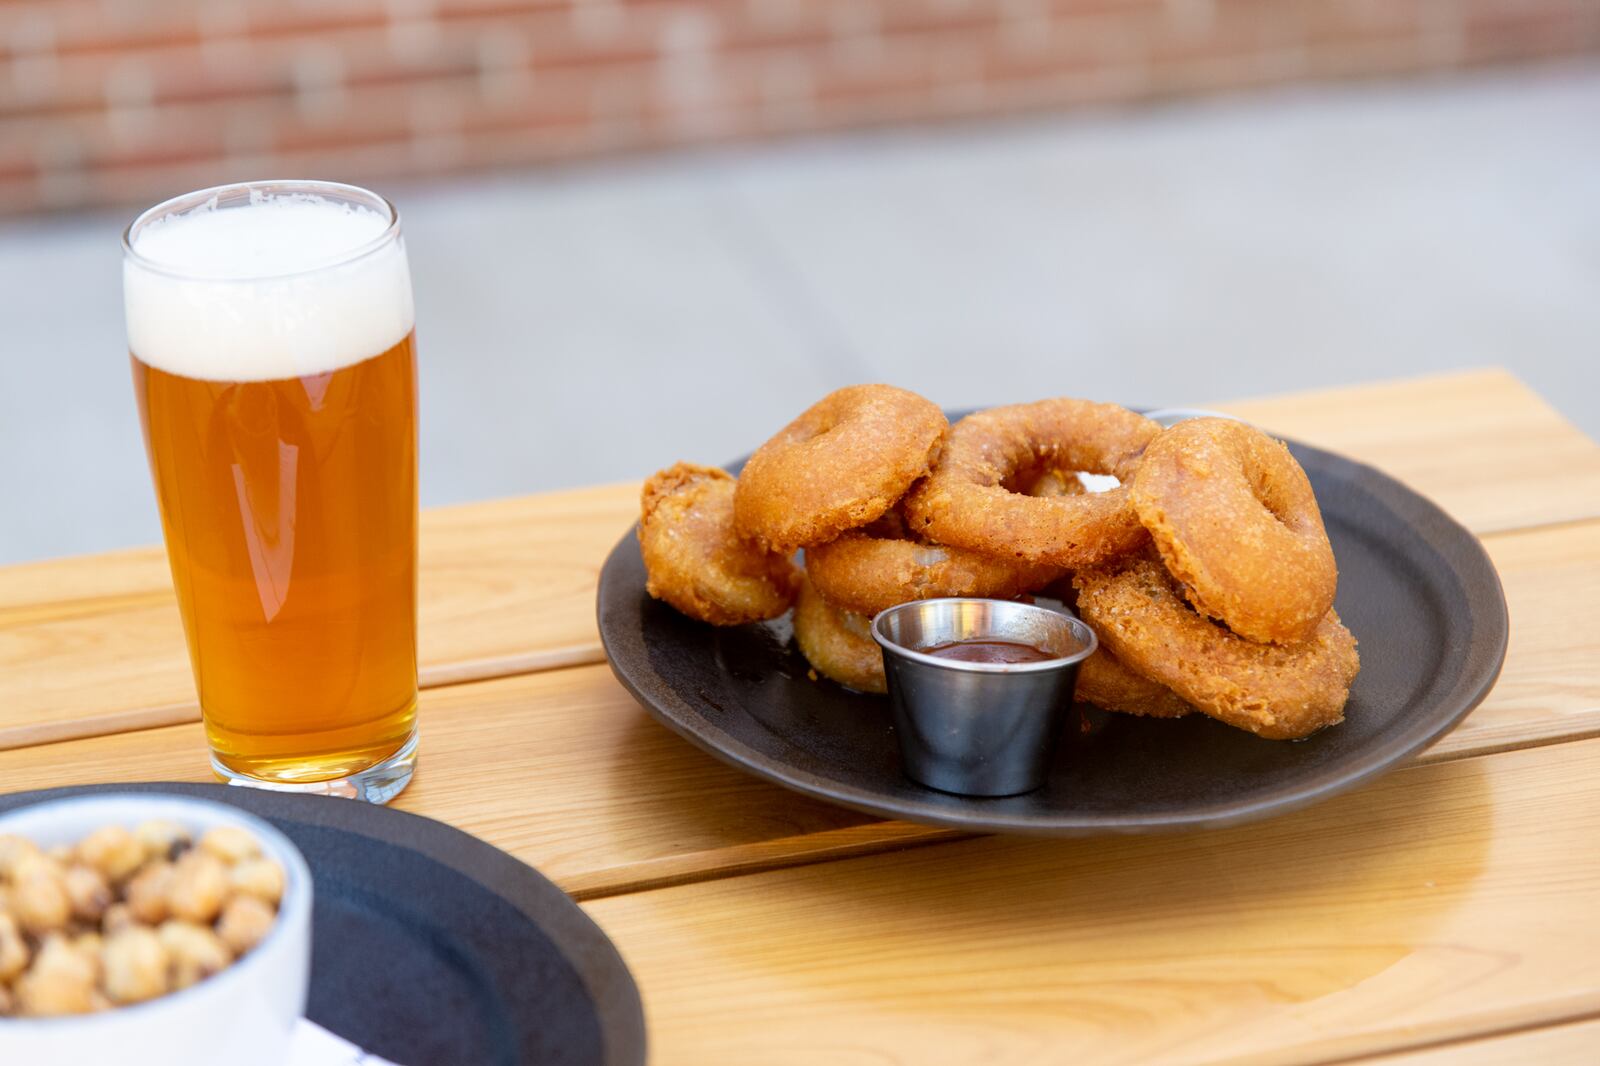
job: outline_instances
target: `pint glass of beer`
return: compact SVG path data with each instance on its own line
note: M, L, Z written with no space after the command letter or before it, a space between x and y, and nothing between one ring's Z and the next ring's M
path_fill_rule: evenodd
M159 205L138 216L124 236L125 311L135 391L214 770L229 782L388 801L409 782L416 759L416 654L417 410L412 291L398 215L384 198L350 185L269 180L202 190Z

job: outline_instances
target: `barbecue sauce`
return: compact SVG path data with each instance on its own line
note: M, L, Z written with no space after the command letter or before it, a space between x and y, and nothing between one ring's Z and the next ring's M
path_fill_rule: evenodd
M1062 657L1029 644L996 640L966 640L945 643L917 649L923 653L939 658L968 662L999 664L1015 664L1047 661Z

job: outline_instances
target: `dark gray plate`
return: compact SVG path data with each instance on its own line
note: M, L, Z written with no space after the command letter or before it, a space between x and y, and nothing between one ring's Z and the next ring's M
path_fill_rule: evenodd
M313 956L308 1015L314 1022L402 1066L448 1063L502 1066L545 1064L636 1066L645 1062L645 1032L640 996L622 960L606 936L561 890L524 864L468 834L430 819L354 801L197 784L165 783L64 788L0 796L0 811L60 797L101 792L148 791L189 795L238 806L271 822L303 851L314 880Z
M1266 741L1198 715L1178 720L1149 720L1079 707L1080 730L1068 730L1046 786L1028 795L995 799L959 797L925 789L902 775L887 700L807 678L807 665L793 644L787 620L722 630L690 620L645 594L645 575L634 533L622 538L604 565L597 594L599 630L614 674L658 720L727 762L803 793L889 818L982 831L1061 835L1139 832L1228 825L1289 811L1333 795L1391 768L1444 735L1485 697L1499 674L1507 646L1508 616L1497 573L1476 538L1435 505L1381 472L1325 451L1290 443L1315 488L1341 571L1336 609L1360 642L1362 669L1352 689L1344 723L1301 742Z

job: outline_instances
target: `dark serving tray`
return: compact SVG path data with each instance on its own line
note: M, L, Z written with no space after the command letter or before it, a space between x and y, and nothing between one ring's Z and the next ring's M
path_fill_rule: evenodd
M637 1066L645 1061L645 1031L640 995L620 956L601 930L563 892L530 867L475 837L430 819L366 803L208 784L154 783L61 788L0 796L0 811L73 795L127 791L173 793L234 805L271 822L301 849L313 874L312 970L307 1013L311 1020L376 1054L405 1066L530 1066L534 1064Z
M968 830L1058 835L1140 832L1233 824L1292 810L1337 794L1394 767L1447 733L1485 697L1499 674L1508 641L1508 616L1498 576L1477 539L1430 501L1374 468L1291 441L1290 447L1314 486L1341 571L1336 610L1358 640L1362 663L1341 724L1300 742L1265 741L1197 714L1178 720L1145 719L1079 706L1080 729L1063 742L1046 786L1031 794L996 799L953 796L919 786L902 775L887 700L807 677L808 666L792 642L788 620L721 630L689 619L645 594L645 574L634 532L619 541L602 570L597 598L599 630L614 673L652 715L673 730L725 761L786 787L880 816Z

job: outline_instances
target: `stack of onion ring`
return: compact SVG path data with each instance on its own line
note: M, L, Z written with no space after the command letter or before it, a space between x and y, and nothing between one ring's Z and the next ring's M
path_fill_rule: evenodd
M1241 422L1201 418L1166 428L1118 406L1061 398L981 411L950 427L936 405L910 392L884 385L860 385L832 392L758 449L737 481L720 471L682 463L653 477L643 495L640 539L652 594L702 621L725 625L774 618L793 605L795 641L815 672L863 693L885 691L882 657L870 633L871 615L909 600L950 596L1015 598L1037 593L1059 596L1098 632L1102 648L1080 667L1077 697L1104 709L1160 719L1197 711L1263 737L1301 737L1340 720L1359 661L1354 641L1331 608L1338 574L1310 483L1285 446ZM1096 492L1079 473L1100 475L1112 487ZM802 576L790 557L803 547L807 572Z

